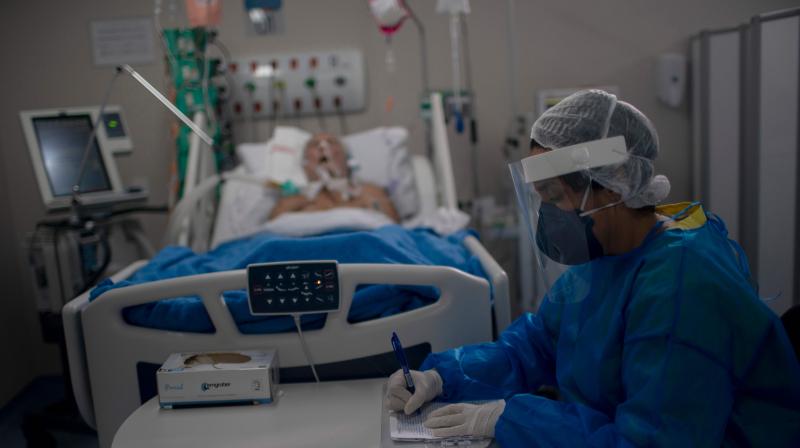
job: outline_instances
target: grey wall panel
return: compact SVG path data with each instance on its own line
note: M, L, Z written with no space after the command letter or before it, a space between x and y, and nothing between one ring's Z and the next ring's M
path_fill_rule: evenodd
M797 232L796 211L797 204L798 130L798 79L800 72L800 19L796 15L777 19L773 18L754 23L760 27L759 68L758 105L759 109L758 130L759 169L758 216L758 279L762 296L770 296L780 293L781 297L769 304L776 312L781 313L790 306L794 298L795 252Z
M726 223L731 237L737 239L739 235L740 189L740 134L739 130L740 118L740 33L738 29L734 31L707 34L707 89L706 148L707 154L705 158L707 165L703 171L705 179L704 200L709 209L721 217Z
M701 185L702 180L701 176L704 133L704 127L702 122L701 97L706 88L701 77L701 67L705 66L706 62L702 57L701 48L701 36L697 36L692 39L690 45L691 69L691 81L690 85L691 97L691 112L692 124L691 135L692 141L691 164L692 174L691 183L691 195L694 200L701 199L703 196Z

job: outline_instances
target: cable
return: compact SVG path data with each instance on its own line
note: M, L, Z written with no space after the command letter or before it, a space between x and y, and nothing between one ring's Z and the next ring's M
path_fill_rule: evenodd
M109 217L117 216L132 213L168 213L170 210L167 205L161 205L157 206L146 206L134 207L118 210L111 211L109 214Z
M341 108L341 104L336 104L338 105L335 105L337 115L339 119L340 135L346 135L349 133L346 121L346 119L343 112Z
M322 132L327 132L327 128L321 108L319 103L321 100L318 94L316 87L309 87L311 94L316 117L318 121L318 124Z
M213 110L212 110L209 90L210 74L211 66L208 54L209 43L215 38L215 34L213 31L204 29L205 39L205 43L202 56L203 58L203 73L201 83L205 111L209 122L209 128L213 129L216 124L217 120ZM207 6L206 13L206 23L208 23L208 15L210 10L210 6Z
M405 1L404 5L412 21L417 28L419 37L421 64L423 95L428 95L430 92L430 88L428 74L428 56L426 38L425 29L421 22L409 5Z
M319 383L320 381L319 377L307 346L301 329L300 320L300 315L294 313L292 316L300 338L301 344L305 354L306 359L310 366L316 382Z
M215 36L213 41L210 42L211 44L219 49L223 55L226 65L230 63L232 59L231 54L226 45L223 44L217 36Z
M229 94L231 90L234 85L233 79L230 75L228 69L232 61L230 53L226 46L220 42L218 36L215 36L213 41L208 43L216 48L217 48L222 56L222 65L223 69L220 70L225 80L227 93Z
M114 75L109 83L100 107L87 143L85 145L77 178L72 188L73 192L73 200L77 200L77 196L80 191L80 183L81 183L89 156L89 152L96 137L97 131L103 118L104 111L110 97L114 84L116 80L122 72L121 68L117 67L115 71Z
M98 234L99 244L102 248L104 255L103 260L99 268L92 273L86 273L90 275L86 280L79 293L82 294L94 285L98 281L109 265L112 257L111 247L108 241L108 235L104 232Z
M465 70L464 77L466 88L470 95L474 95L473 89L471 67L470 50L468 28L466 20L466 16L462 14L460 17L463 52L463 66Z
M61 258L59 254L59 234L60 228L56 227L55 226L53 234L53 246L55 261L56 268L58 280L58 295L62 303L65 303L64 296L64 290L65 286L61 266Z
M422 23L408 4L408 2L404 2L405 7L409 14L409 16L417 28L419 38L420 52L422 87L422 93L423 101L430 101L430 92L428 58L427 39L425 29ZM432 126L428 120L425 127L425 140L428 158L432 161L434 152L432 140Z
M256 142L257 136L257 131L256 126L255 119L251 114L248 119L248 123L250 142ZM249 107L251 111L254 111L255 99L254 92L248 88Z
M472 69L470 55L470 50L468 29L465 16L461 14L460 18L462 35L464 74L465 82L470 101L469 110L471 154L471 163L473 183L473 199L480 197L480 179L478 167L479 163L479 152L477 131L476 108L476 100L472 82Z
M162 0L154 0L154 20L156 31L158 34L164 51L169 61L169 74L172 75L177 71L177 62L167 42L164 34L164 30L161 24L160 18L161 14L161 8Z
M317 111L316 115L318 120L318 124L322 132L327 132L327 128L322 112L317 109Z
M516 117L519 113L519 108L517 95L518 81L518 65L516 40L517 36L516 31L516 0L507 0L507 18L506 33L508 53L508 68L509 78L508 80L509 94L511 106L512 116Z

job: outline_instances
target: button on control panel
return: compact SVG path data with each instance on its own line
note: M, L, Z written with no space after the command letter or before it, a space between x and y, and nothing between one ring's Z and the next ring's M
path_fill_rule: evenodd
M340 287L337 262L333 261L310 261L308 262L287 262L252 264L247 267L248 285L248 299L251 315L277 315L328 312L339 310L340 304Z

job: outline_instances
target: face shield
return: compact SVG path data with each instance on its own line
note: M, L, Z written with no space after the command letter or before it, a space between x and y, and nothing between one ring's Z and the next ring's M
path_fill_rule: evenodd
M604 250L594 231L594 213L618 205L623 201L599 204L595 197L596 193L591 172L595 169L624 163L629 157L624 137L616 136L542 152L509 164L512 178L521 213L531 241L539 272L538 278L543 282L546 289L550 290L555 280L571 266L580 266L581 277L559 283L576 290L556 295L563 300L581 300L587 295L581 291L591 279L591 261L604 255Z

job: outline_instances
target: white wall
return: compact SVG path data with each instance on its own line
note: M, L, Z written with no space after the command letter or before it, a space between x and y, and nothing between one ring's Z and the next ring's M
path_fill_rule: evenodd
M15 368L5 369L0 380L0 406L8 400L31 379L30 355L24 351L30 346L29 341L39 340L39 336L35 313L31 313L23 295L19 294L20 285L18 264L15 255L15 231L13 223L6 214L5 219L0 219L0 360L14 360ZM0 210L10 210L9 187L4 174L0 176ZM0 173L4 173L3 151L0 150ZM34 349L39 351L41 346ZM1 144L0 149L4 148Z
M99 0L49 1L39 0L4 0L0 5L0 58L3 62L0 82L0 208L9 210L0 233L0 321L3 325L0 354L17 356L19 368L12 373L4 372L0 387L0 404L33 376L59 369L55 350L41 342L22 240L44 214L17 115L23 109L98 104L112 71L92 66L88 27L90 20L150 15L152 1ZM618 84L623 96L650 117L659 130L663 151L657 168L672 178L674 199L686 199L689 193L689 107L673 110L660 105L655 98L652 70L656 56L665 51L684 51L690 35L702 29L729 26L747 20L752 14L792 6L795 2L784 0L754 0L733 2L724 0L605 0L517 0L520 106L531 110L536 89L597 84ZM361 49L365 53L370 91L367 110L348 119L351 131L387 123L404 125L411 128L415 151L422 153L422 127L417 117L417 102L420 86L416 35L409 24L393 40L399 72L390 78L383 71L384 45L368 12L365 0L286 0L285 4L286 34L272 37L247 37L240 0L226 0L220 37L234 55L347 47ZM505 2L500 0L473 0L473 13L468 19L479 121L481 181L484 193L502 194L507 171L499 151L509 119ZM146 175L154 203L165 202L169 163L173 156L166 112L130 79L120 79L110 101L124 106L136 149L133 155L119 160L123 176L128 183ZM435 3L430 0L408 0L427 27L432 87L446 88L450 86L448 20L433 13ZM468 148L463 139L454 139L455 164L462 199L469 196ZM157 86L164 86L163 66L155 64L136 67ZM143 217L148 235L159 243L164 217ZM397 100L393 116L383 114L385 94L391 90ZM303 124L316 130L315 118Z
M0 381L0 399L7 398L35 376L59 371L60 367L56 346L42 343L36 311L31 278L23 245L25 237L45 215L18 117L19 110L94 104L100 103L112 71L93 67L89 40L89 20L94 19L146 15L151 13L150 2L102 1L86 1L64 2L12 0L0 3L0 59L4 61L0 79L0 144L4 168L0 172L0 203L7 212L2 221L10 227L10 240L0 253L4 268L7 262L13 268L9 284L0 290L0 316L9 323L0 330L0 353L16 353L13 375L21 376L11 381L11 372L4 372ZM122 78L110 100L124 106L136 147L134 155L120 160L122 175L128 182L142 175L150 177L153 203L162 203L166 198L165 182L168 177L168 126L161 111L132 80ZM149 235L158 242L165 218L148 216L143 219ZM162 86L161 68L156 65L142 67L142 73Z

